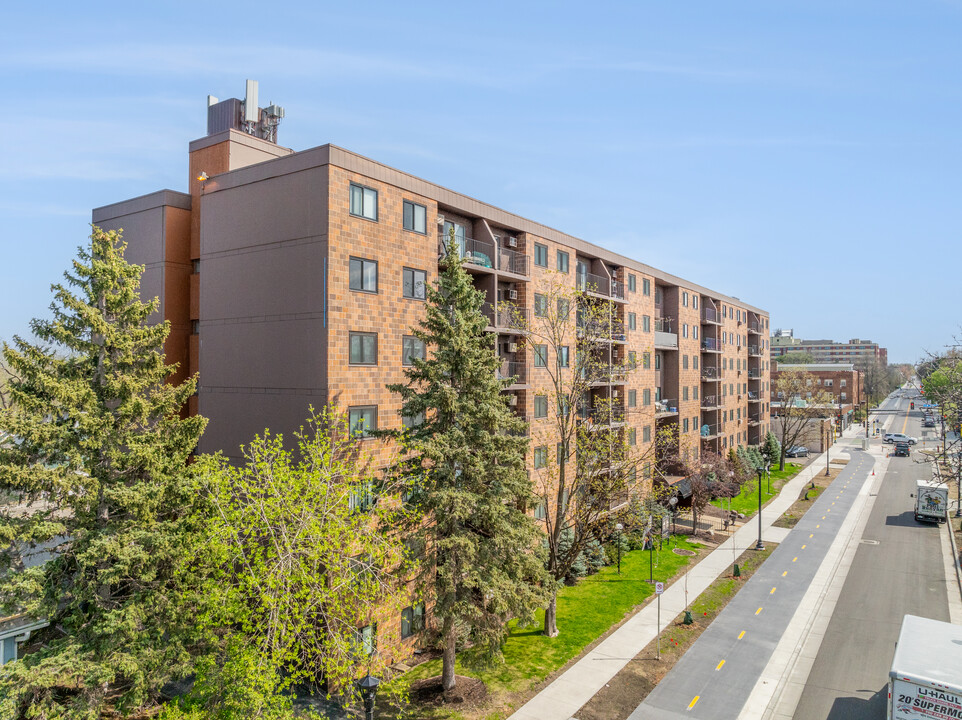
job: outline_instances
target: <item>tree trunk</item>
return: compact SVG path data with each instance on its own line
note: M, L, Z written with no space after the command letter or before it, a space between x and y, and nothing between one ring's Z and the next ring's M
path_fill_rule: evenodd
M456 652L456 631L453 617L448 616L444 621L443 632L442 681L442 688L445 693L454 689L456 684L455 668Z
M557 624L557 591L552 593L548 606L545 609L544 634L549 637L555 637L559 635Z
M781 444L779 467L779 471L783 471L785 468L786 451L784 443Z

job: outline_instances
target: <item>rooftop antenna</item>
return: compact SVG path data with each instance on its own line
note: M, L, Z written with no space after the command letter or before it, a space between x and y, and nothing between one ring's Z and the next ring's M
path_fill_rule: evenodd
M260 121L260 111L258 105L258 81L247 79L244 107L244 118L245 130L248 134L257 135L256 131Z

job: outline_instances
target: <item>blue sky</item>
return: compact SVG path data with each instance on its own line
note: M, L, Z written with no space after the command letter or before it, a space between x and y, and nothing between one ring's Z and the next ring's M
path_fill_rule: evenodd
M0 141L0 339L27 332L29 319L46 314L50 293L87 235L91 208L164 188L187 190L187 143L206 133L206 95L243 98L245 77L259 80L261 105L271 100L288 110L279 132L280 143L298 151L331 142L770 310L773 327L792 328L804 338L870 338L889 348L890 361L915 361L961 334L957 308L962 220L962 0L597 2L369 3L279 2L6 3L0 13L0 73L8 107Z

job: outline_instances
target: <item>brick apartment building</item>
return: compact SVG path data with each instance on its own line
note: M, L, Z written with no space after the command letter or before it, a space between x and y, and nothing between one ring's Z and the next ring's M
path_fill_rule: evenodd
M846 343L842 343L829 340L803 340L795 337L791 329L786 330L776 329L772 334L770 340L771 360L775 361L784 354L801 352L811 354L815 363L855 363L868 360L875 360L887 366L887 349L869 340L852 339Z
M776 361L771 370L772 389L769 400L774 403L773 412L777 412L779 401L776 388L778 380L784 372L793 371L804 372L813 376L812 396L823 390L832 396L834 404L830 411L836 419L839 431L851 425L854 410L864 401L864 375L850 363L786 364L779 365Z
M210 419L199 450L238 458L240 447L266 428L289 435L304 422L309 407L336 401L352 420L383 428L400 426L399 400L384 386L402 381L407 358L425 351L409 333L424 316L424 287L436 280L441 239L453 229L475 286L486 294L486 310L506 375L520 378L507 391L517 412L534 426L549 423L537 390L548 385L508 308L530 317L536 296L557 273L567 274L572 289L587 290L595 301L609 304L617 323L609 343L620 360L635 352L639 369L595 389L599 397L617 398L622 412L610 414L613 430L633 432L642 451L664 424L673 428L688 447L721 452L732 446L758 444L769 428L769 319L766 312L739 300L330 144L299 152L276 145L276 124L281 108L257 109L256 100L210 100L207 136L189 143L189 193L165 190L93 210L93 222L106 229L124 228L129 260L145 265L143 295L162 299L159 315L171 322L167 359L181 363L182 375L200 372L199 390L189 409ZM384 440L365 440L376 463L386 463L394 450Z

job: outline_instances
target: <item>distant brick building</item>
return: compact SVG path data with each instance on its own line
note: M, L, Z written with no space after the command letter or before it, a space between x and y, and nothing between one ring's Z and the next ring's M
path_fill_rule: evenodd
M792 330L775 329L770 340L771 361L777 361L779 357L791 353L807 353L811 355L815 363L856 363L867 360L876 360L887 366L887 349L869 340L851 339L846 343L836 342L832 340L804 340L794 337Z
M816 396L820 390L832 395L834 403L834 415L840 430L851 425L854 410L863 402L864 386L864 374L851 363L785 364L779 365L777 362L772 364L771 377L772 388L771 395L773 414L777 412L780 405L776 390L778 381L784 372L797 371L811 374L815 380L809 397Z

